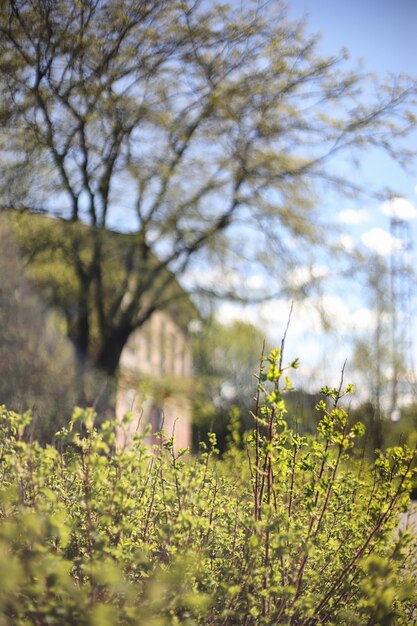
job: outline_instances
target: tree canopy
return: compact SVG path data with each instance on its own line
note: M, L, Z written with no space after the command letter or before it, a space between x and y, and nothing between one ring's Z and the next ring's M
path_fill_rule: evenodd
M56 215L66 222L79 222L91 226L82 237L89 238L89 254L76 236L68 235L68 262L74 275L73 313L75 322L68 331L82 358L89 358L111 375L116 371L120 353L130 333L166 302L166 293L154 287L155 281L166 286L187 271L191 261L207 250L213 255L226 243L227 250L263 261L267 253L276 253L283 267L293 256L295 239L301 252L324 235L316 208L316 193L322 184L353 189L356 183L345 179L332 164L334 156L345 154L355 158L366 148L381 148L394 157L405 157L396 144L413 127L416 82L406 77L391 77L384 83L371 83L359 72L346 69L343 53L326 58L318 53L316 39L307 35L302 25L288 21L282 1L234 4L189 0L6 0L0 7L0 116L4 129L0 142L0 173L1 207ZM104 267L108 262L108 248L100 234L109 228L130 231L131 238L123 243L126 262L114 285L111 304L105 301ZM249 250L244 243L248 227L258 234ZM39 241L34 241L27 258L36 259ZM98 336L91 332L93 319L98 321ZM142 270L151 263L153 272Z

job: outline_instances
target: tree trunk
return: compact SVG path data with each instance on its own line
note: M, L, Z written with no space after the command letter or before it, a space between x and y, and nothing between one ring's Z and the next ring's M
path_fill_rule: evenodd
M74 355L75 373L76 395L76 401L78 406L84 407L89 404L87 399L86 392L86 384L87 362L87 356L84 352L80 350L79 346L74 345Z
M117 373L120 359L122 351L132 331L131 326L126 326L122 328L116 329L105 338L101 345L100 350L94 363L99 370L110 377L114 377Z

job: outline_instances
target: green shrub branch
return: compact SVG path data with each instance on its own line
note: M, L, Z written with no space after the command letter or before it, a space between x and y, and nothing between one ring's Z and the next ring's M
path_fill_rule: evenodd
M254 427L241 442L236 416L232 422L228 452L220 459L215 436L211 434L196 456L176 447L173 438L159 433L157 446L145 446L146 433L137 433L131 446L116 448L116 428L127 428L133 415L126 415L121 426L109 421L99 425L93 410L76 409L68 426L57 433L55 445L43 446L26 438L31 417L0 409L0 626L54 625L101 626L111 625L296 626L407 626L417 623L417 601L415 589L415 536L398 528L398 514L407 510L416 452L402 445L377 453L375 462L369 464L357 449L357 442L364 433L362 423L351 424L342 399L354 391L350 385L322 389L323 399L317 404L320 419L315 436L300 436L296 416L287 415L285 392L292 388L288 373L298 362L283 367L282 350L275 350L261 361L253 415Z

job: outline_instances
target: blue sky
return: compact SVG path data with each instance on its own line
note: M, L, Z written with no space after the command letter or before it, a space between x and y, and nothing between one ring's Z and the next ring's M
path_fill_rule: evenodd
M305 16L308 21L308 30L321 33L323 51L332 52L344 46L350 50L352 59L363 59L370 70L383 73L387 71L415 73L417 69L417 40L416 36L417 20L417 2L413 0L296 0L289 0L290 15L296 18Z
M290 15L296 18L305 17L308 31L321 34L320 47L325 54L332 54L344 46L349 50L351 64L362 63L365 70L377 73L381 78L390 73L398 74L405 73L417 77L417 0L356 0L333 2L329 0L289 0ZM409 218L409 229L415 245L416 236L415 217L413 210L417 203L417 160L407 172L383 155L373 154L364 158L360 172L354 171L354 176L361 176L379 186L387 185L395 190L404 200L391 207L373 202L354 208L359 209L355 216L353 207L347 205L342 209L341 222L346 230L346 234L372 246L372 233L375 233L374 242L376 252L383 252L384 248L382 230L389 228L389 217L390 209L399 210L399 217ZM412 149L417 149L417 130L408 141L408 146Z
M289 0L289 17L298 19L305 17L307 33L321 33L319 48L325 55L336 54L342 47L350 51L350 64L354 67L361 62L363 70L376 73L382 78L388 73L406 73L417 77L417 0ZM348 359L347 374L354 383L364 384L352 369L351 348L352 333L372 336L375 318L365 292L353 282L349 287L335 290L329 285L322 296L295 305L287 342L288 358L300 357L305 376L300 376L300 383L309 387L309 377L315 389L322 384L336 384L345 358ZM340 233L347 245L382 255L388 262L392 242L389 231L390 215L394 210L399 218L406 218L416 250L417 194L417 161L407 173L385 156L372 154L363 158L359 171L352 171L350 176L363 178L360 182L369 182L378 187L391 187L401 199L387 205L375 200L362 200L358 203L343 198L332 197L331 202L338 204ZM274 341L278 341L285 327L289 306L283 299L268 303L259 309L247 307L242 316L267 328ZM318 304L325 307L334 323L333 332L323 333L319 316L314 308ZM225 303L220 312L222 319L227 320L241 315L232 304ZM410 149L417 149L417 131L408 141ZM331 274L331 268L315 267L316 273ZM321 365L322 381L317 375L317 363ZM417 363L417 345L414 345L414 359ZM413 321L413 332L417 329Z
M396 74L406 73L417 77L417 0L289 0L290 15L296 19L304 17L307 21L307 31L321 34L320 47L325 54L332 54L344 47L349 49L351 64L362 62L365 69L376 73L382 77L391 72ZM392 186L414 201L416 197L415 190L417 175L407 175L399 168L391 164L390 171L384 171L384 178L388 177ZM381 176L379 169L380 160L375 158L373 175L377 181ZM417 141L417 135L413 138Z

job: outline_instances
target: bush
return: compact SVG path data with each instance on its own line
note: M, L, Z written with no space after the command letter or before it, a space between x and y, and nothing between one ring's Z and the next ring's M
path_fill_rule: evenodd
M288 427L280 384L285 375L280 351L272 352L260 372L253 431L246 438L243 452L238 445L239 431L231 432L229 452L219 461L214 435L194 458L160 433L159 444L150 451L139 434L130 448L115 450L116 424L107 421L96 428L94 411L76 409L68 427L57 434L55 446L42 447L36 442L25 442L25 432L31 417L2 409L0 416L0 463L1 479L0 508L0 626L60 625L94 626L144 624L148 626L182 625L268 625L309 626L402 625L417 624L415 585L411 564L412 536L396 529L398 514L407 508L414 452L398 446L380 454L372 467L353 458L354 441L363 434L362 424L349 425L341 400L352 389L323 389L324 398L317 406L321 416L316 436L309 438Z

